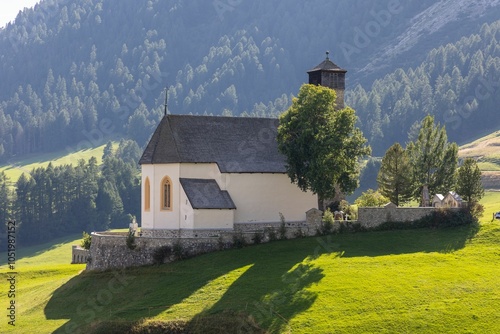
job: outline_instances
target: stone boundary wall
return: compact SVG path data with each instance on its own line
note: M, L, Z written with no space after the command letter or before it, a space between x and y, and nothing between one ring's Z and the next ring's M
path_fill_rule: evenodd
M120 234L103 232L99 233L93 232L89 261L87 265L87 270L99 270L118 269L137 266L150 265L154 263L153 253L159 248L165 246L172 247L179 242L188 256L192 256L224 249L231 248L235 237L242 238L246 244L253 244L255 235L260 233L262 243L269 242L269 231L273 230L278 238L281 223L275 223L235 224L234 230L157 230L143 229L135 239L136 248L132 250L127 247L126 242L127 237L125 233ZM285 222L286 238L291 239L299 236L315 236L320 226L315 221L311 223L305 222ZM165 262L169 262L168 258Z
M118 269L137 266L150 265L154 263L153 253L162 246L172 247L179 243L186 255L191 256L231 248L235 238L243 239L246 244L253 244L256 234L260 234L262 244L270 241L270 231L274 231L275 235L279 238L281 222L272 222L270 223L234 223L234 230L159 230L143 229L135 239L136 248L132 250L127 247L126 240L126 233L92 233L92 240L89 259L87 265L87 270L99 270ZM424 217L439 209L431 207L421 208L400 208L390 205L385 207L371 208L358 208L358 221L349 221L367 229L374 228L387 221L402 222L410 222ZM285 222L286 238L289 239L301 236L314 236L321 227L322 211L315 209L310 209L306 215L306 222ZM340 229L340 224L335 223L332 228L332 233ZM163 262L169 262L174 260L173 255Z
M154 260L153 255L156 249L163 246L168 246L172 247L175 243L180 241L185 251L190 255L194 255L214 251L219 249L219 238L199 238L193 239L181 238L162 238L136 237L135 242L136 248L132 250L127 246L126 242L127 236L110 235L96 233L92 233L92 241L90 251L90 258L86 270L99 270L118 269L137 266L141 266L154 264Z
M87 263L87 260L90 254L89 250L87 250L76 245L72 245L72 264L83 264Z
M422 218L430 214L434 211L439 210L439 208L429 207L402 207L388 206L386 207L362 207L358 208L358 221L361 225L363 227L368 229L376 227L386 222L411 222Z

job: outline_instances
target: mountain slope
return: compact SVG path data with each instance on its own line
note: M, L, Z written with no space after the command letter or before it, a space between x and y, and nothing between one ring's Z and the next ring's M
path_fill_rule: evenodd
M491 23L500 16L499 0L467 2L425 0L420 2L391 0L376 2L368 0L339 1L311 0L291 3L285 0L256 1L106 0L43 0L35 8L22 12L15 21L0 32L0 159L6 159L14 155L76 148L83 141L95 145L104 145L103 138L113 134L127 135L143 145L163 113L164 91L168 85L170 112L178 113L276 116L290 105L291 97L307 79L306 71L323 60L325 49L330 49L333 60L348 71L348 89L359 83L366 87L376 79L399 68L418 66L432 49L477 32L483 23ZM361 122L371 122L368 117Z

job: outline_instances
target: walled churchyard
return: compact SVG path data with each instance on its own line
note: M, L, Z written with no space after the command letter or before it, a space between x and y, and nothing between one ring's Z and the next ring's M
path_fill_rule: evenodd
M358 208L358 221L336 221L327 231L322 220L323 212L316 209L309 210L306 214L306 221L300 222L288 222L284 220L278 223L255 223L235 224L234 229L230 230L154 230L135 231L131 234L124 233L100 232L92 232L92 243L89 251L77 247L73 249L73 263L80 263L83 257L87 263L87 270L105 270L164 263L205 253L277 240L313 236L326 233L336 233L340 229L345 228L357 230L372 230L386 222L413 222L441 209L430 207L397 207L391 203L383 207Z

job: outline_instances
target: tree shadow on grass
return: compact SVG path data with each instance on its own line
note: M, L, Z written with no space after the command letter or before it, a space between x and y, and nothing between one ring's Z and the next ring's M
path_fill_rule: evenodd
M272 332L287 331L288 321L296 315L309 309L318 296L307 288L324 278L323 269L315 266L313 260L323 253L344 257L377 256L430 252L449 253L463 248L478 231L478 226L464 226L457 228L435 229L422 229L341 234L279 242L204 255L187 260L160 266L137 268L120 271L83 273L73 278L56 290L44 310L47 319L69 319L65 325L57 329L54 333L128 333L125 329L141 323L142 319L164 314L165 318L190 297L203 290L211 282L237 270L239 274L220 294L211 305L201 311L185 311L185 317L193 319L182 325L195 333L220 333L224 317L229 318L241 317L242 321L237 322L240 332L249 333L260 332L254 328L268 329ZM99 324L108 322L106 326L99 330Z
M209 319L216 314L223 314L228 308L235 312L240 312L249 317L239 322L237 328L234 328L234 333L254 333L261 329L267 329L271 332L276 333L286 329L289 321L296 315L309 309L317 298L317 294L306 289L313 284L317 283L324 277L323 270L306 262L301 263L282 275L269 273L270 271L268 266L255 265L236 280L225 293L220 300L211 307L193 317L188 326L193 333L222 333L222 323L208 322L204 319Z
M354 257L367 256L369 257L391 255L408 254L421 252L432 253L430 252L446 253L450 253L464 248L468 242L470 242L479 231L479 225L475 224L457 227L443 228L425 228L401 230L382 231L363 233L342 234L328 237L329 243L332 249L336 249L341 252L340 257Z
M208 254L187 260L160 266L136 268L121 271L95 272L83 273L73 278L55 291L44 309L46 319L69 319L65 325L57 329L54 333L71 333L100 332L97 328L99 323L113 322L101 332L111 333L123 333L123 322L129 328L138 323L144 318L154 317L161 313L168 313L177 305L181 303L211 282L238 269L243 272L222 294L220 300L214 300L214 305L197 315L193 312L194 319L187 324L188 327L199 322L201 318L229 310L253 315L259 325L280 327L284 321L276 319L290 319L295 313L308 310L317 296L304 290L309 285L320 281L323 276L321 269L301 263L314 253L314 240L301 239L296 241L298 247L290 247L290 242L279 242L236 250L230 250L213 254Z

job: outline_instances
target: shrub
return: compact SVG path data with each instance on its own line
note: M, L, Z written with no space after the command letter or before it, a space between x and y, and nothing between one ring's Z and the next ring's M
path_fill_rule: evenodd
M362 193L362 195L357 198L354 203L360 207L380 207L390 202L390 200L386 197L382 195L379 191L375 191L372 189L368 189L367 191Z
M137 246L135 243L135 236L134 231L130 230L128 233L126 240L126 244L127 246L130 250L134 250Z
M261 232L256 232L252 238L252 240L254 243L255 244L259 244L263 241L264 237L263 233Z
M85 232L83 232L83 240L81 242L81 247L87 250L89 250L91 245L91 235Z
M152 255L153 259L153 263L159 265L164 263L165 258L169 257L172 253L172 248L167 245L156 248L155 250L154 250Z
M237 232L233 234L233 247L236 248L243 248L246 244L246 240L242 233L243 232Z
M294 233L294 237L297 238L302 238L306 237L306 234L305 233L301 228L300 226Z
M324 214L322 220L321 226L318 234L322 235L331 234L333 231L334 216L332 212L328 209L327 209Z
M286 240L287 238L286 234L287 232L285 219L284 215L280 212L279 214L281 223L278 231L279 235L279 239L282 240Z
M484 212L484 206L479 203L475 202L474 203L470 203L467 208L472 217L476 219L477 220L483 216Z
M225 244L224 239L222 235L220 235L217 240L218 244L218 249L221 250L225 249L226 247L226 242Z
M175 258L179 260L188 258L188 255L187 251L182 244L180 240L177 240L174 244L172 248L172 254L173 254Z
M267 232L269 240L270 241L274 241L278 240L278 237L276 232L274 228L270 227L265 229L265 233Z
M374 230L389 230L421 228L445 228L469 225L473 225L477 223L477 218L475 218L473 213L468 208L465 208L458 210L441 209L432 212L428 215L412 222L399 222L389 221L384 223L373 229Z

